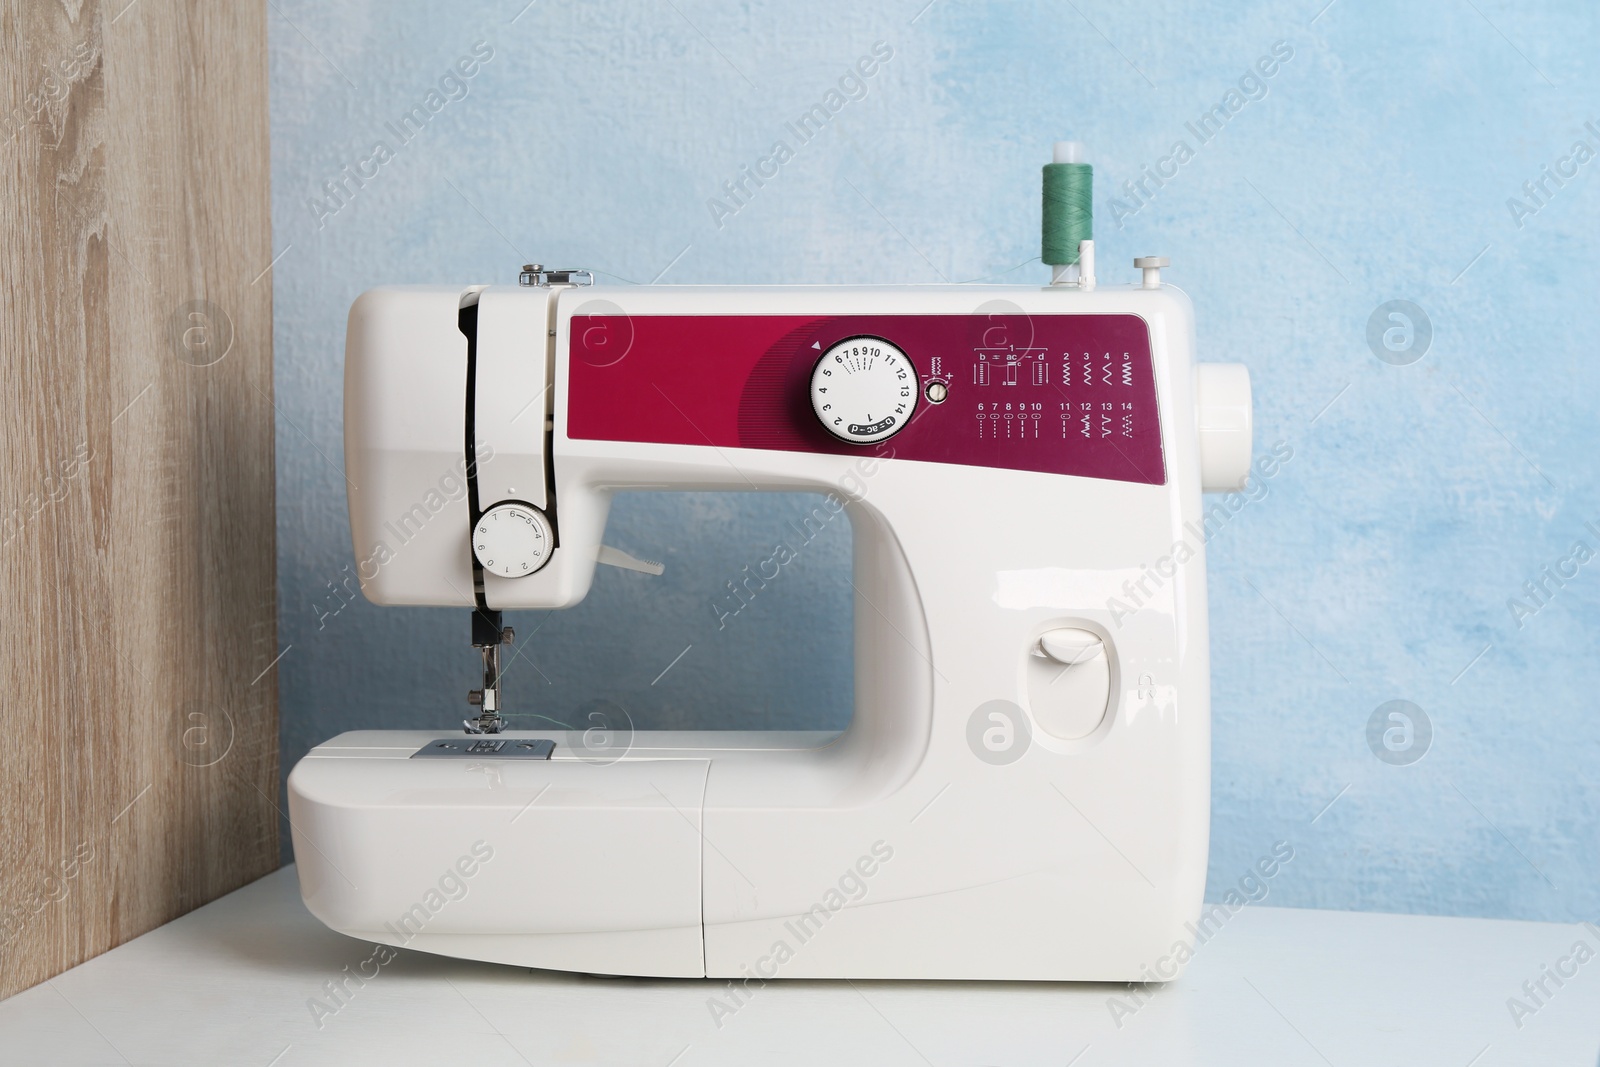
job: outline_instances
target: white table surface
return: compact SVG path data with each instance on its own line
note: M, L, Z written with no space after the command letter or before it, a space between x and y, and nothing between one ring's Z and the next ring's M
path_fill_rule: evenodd
M605 979L446 959L403 950L318 1025L308 1001L327 996L323 985L372 956L373 946L328 931L300 903L293 868L285 868L204 908L0 1004L0 1063L8 1065L151 1065L465 1064L477 1067L529 1064L624 1064L630 1067L693 1067L710 1064L1024 1065L1299 1065L1349 1067L1400 1065L1595 1067L1600 1051L1600 959L1590 960L1538 1009L1517 1027L1505 1003L1582 939L1600 949L1600 938L1583 926L1247 907L1200 949L1186 974L1117 1026L1107 1001L1126 987L1099 985L801 981L769 984L717 1027L707 1003L724 985L712 981Z

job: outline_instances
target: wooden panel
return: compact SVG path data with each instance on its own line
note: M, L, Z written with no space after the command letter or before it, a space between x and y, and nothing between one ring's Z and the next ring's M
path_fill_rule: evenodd
M0 2L0 223L0 732L8 741L0 751L0 997L33 984L268 872L278 864L271 328L265 10L260 4L153 0L70 3Z

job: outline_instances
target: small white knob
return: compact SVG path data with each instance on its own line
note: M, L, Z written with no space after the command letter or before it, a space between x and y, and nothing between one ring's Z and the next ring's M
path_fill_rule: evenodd
M1160 269L1170 265L1170 261L1167 257L1153 256L1137 257L1134 261L1134 266L1142 271L1142 287L1146 289L1160 288Z
M473 531L472 543L475 557L486 572L505 578L517 578L537 572L548 562L553 546L553 531L548 519L538 508L526 504L509 502L495 505L483 514Z
M1099 637L1091 632L1076 628L1059 628L1042 634L1039 641L1039 650L1057 662L1069 666L1073 666L1091 659L1104 651L1103 643Z

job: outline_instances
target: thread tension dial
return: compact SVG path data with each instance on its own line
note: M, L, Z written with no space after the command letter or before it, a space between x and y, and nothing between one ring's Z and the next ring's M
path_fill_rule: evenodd
M503 578L517 578L537 572L548 562L553 546L554 537L550 522L541 510L531 505L519 502L501 502L485 511L472 531L472 547L477 560L485 571Z

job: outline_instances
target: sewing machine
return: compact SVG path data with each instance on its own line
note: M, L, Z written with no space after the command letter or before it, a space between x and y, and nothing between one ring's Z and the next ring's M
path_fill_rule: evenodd
M362 295L350 311L345 374L346 457L354 548L365 596L379 605L453 605L469 611L485 674L463 730L348 732L310 751L288 779L294 847L305 904L326 925L357 938L466 958L599 974L731 978L749 988L774 977L1152 981L1175 977L1200 914L1208 851L1210 710L1202 490L1239 490L1250 468L1250 385L1242 365L1196 364L1192 305L1146 258L1134 284L1099 284L1090 245L1047 286L597 286L581 273L526 267L516 286L381 288ZM598 563L658 572L659 566L603 544L611 495L622 490L814 491L850 518L854 557L854 716L843 733L637 732L623 745L609 722L538 731L504 730L503 610L566 608L584 599Z

